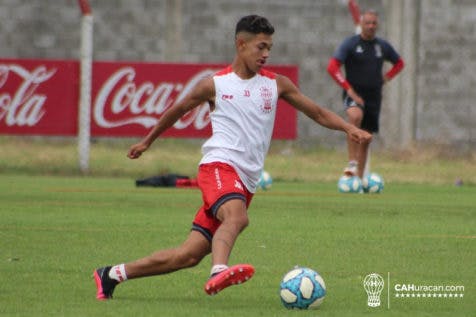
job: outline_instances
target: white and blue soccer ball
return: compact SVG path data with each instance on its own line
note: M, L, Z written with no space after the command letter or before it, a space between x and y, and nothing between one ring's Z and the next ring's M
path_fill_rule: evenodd
M268 190L271 189L273 181L272 177L271 176L267 171L263 170L261 173L258 183L258 187L264 190Z
M309 268L303 267L296 267L284 275L280 285L280 296L282 304L289 309L313 309L318 307L322 302L326 294L326 287L323 278L315 271Z
M384 181L382 177L378 174L373 172L364 176L363 180L362 181L363 189L365 193L379 193L383 191L384 187Z
M363 190L362 183L361 179L357 176L351 176L343 175L338 181L338 188L339 192L344 193L361 193Z

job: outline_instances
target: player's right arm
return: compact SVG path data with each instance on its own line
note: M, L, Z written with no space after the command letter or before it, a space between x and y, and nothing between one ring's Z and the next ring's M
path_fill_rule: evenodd
M335 53L330 59L328 65L327 70L329 74L339 86L341 86L354 101L359 105L364 105L364 101L355 91L351 85L346 79L340 69L342 64L346 59L349 52L353 46L353 41L355 41L355 37L353 37L345 40L339 47Z
M130 148L127 155L130 159L135 159L140 157L142 153L146 151L155 140L157 138L165 131L169 128L184 115L189 111L207 101L213 102L215 93L213 79L211 76L200 80L190 93L187 94L184 98L177 102L176 102L169 108L165 112L160 118L157 124L152 129L140 142L133 145Z
M327 70L330 75L347 93L358 105L364 105L364 101L355 91L352 87L350 83L346 80L340 69L341 65L340 61L333 56L329 61L328 65Z

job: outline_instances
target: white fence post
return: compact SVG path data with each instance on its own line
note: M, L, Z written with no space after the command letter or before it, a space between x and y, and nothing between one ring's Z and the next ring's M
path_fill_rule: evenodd
M81 36L80 65L80 93L79 104L78 127L78 145L79 165L81 172L86 173L89 171L90 137L91 96L92 76L92 59L93 37L93 16L89 5L88 0L78 0L82 13Z

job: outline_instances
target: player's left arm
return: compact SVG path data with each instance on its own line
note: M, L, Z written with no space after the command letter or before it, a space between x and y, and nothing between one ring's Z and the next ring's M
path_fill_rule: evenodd
M392 63L393 65L391 69L384 74L383 78L383 82L385 83L389 81L402 71L404 67L404 61L396 51L391 45L391 44L385 41L384 41L383 45L386 57L386 59Z
M396 63L394 63L391 69L386 73L385 74L383 79L385 83L389 81L393 78L399 73L401 72L404 67L404 62L402 58L399 58Z
M301 92L288 77L280 75L277 76L278 91L279 97L287 101L291 105L319 124L329 129L345 131L355 142L360 143L370 142L372 136L367 132L362 130L347 122L341 117L332 111L328 110L312 101L310 98L301 93Z

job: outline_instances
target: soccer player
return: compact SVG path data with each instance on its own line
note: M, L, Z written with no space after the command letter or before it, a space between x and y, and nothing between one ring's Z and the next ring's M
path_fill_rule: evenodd
M390 44L385 40L376 36L378 24L378 14L371 9L363 13L360 21L361 33L350 37L344 40L328 63L328 71L331 76L343 89L343 96L344 106L350 123L371 133L377 133L379 129L379 122L382 94L382 86L400 72L404 66L404 61ZM370 143L357 143L347 138L349 163L343 172L347 175L363 177ZM382 70L384 61L388 61L393 64L392 68L384 74ZM346 76L345 78L339 68L344 64Z
M348 123L338 115L321 107L302 94L289 78L264 70L273 44L272 39L274 28L265 17L252 15L241 18L236 26L235 39L236 55L231 65L211 76L202 79L186 97L178 101L164 113L155 127L138 143L131 146L127 155L131 159L138 159L163 132L189 111L205 102L209 102L212 135L202 146L203 157L200 162L197 179L203 198L203 204L196 213L190 233L184 242L178 247L159 251L133 262L100 268L93 271L97 289L97 300L110 299L117 284L129 279L164 274L197 265L207 255L211 253L212 266L210 277L204 287L205 293L212 295L231 285L243 283L254 275L254 266L247 264L228 265L229 257L238 235L247 227L249 220L247 211L257 184L271 140L278 98L282 98L319 124L331 129L342 130L356 143L367 143L371 138L370 134Z

